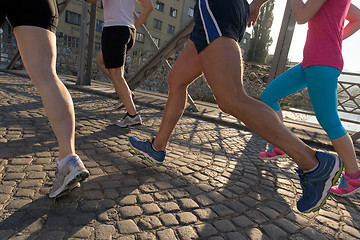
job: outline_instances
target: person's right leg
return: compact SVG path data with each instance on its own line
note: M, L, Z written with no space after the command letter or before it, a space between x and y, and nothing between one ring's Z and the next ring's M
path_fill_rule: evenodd
M242 81L242 68L241 51L238 43L233 39L225 37L220 37L215 40L203 51L199 55L201 65L206 78L212 90L220 108L224 111L234 116L243 122L257 134L266 140L284 150L293 160L298 166L297 171L300 178L300 183L303 189L303 196L298 200L297 205L299 211L304 212L316 211L324 205L329 195L329 191L332 185L336 182L340 175L343 167L343 162L336 156L322 152L316 152L304 143L282 124L275 112L265 104L250 97L245 92Z
M300 63L298 65L286 71L269 83L267 87L264 90L261 95L261 101L271 107L277 114L282 122L283 122L282 112L280 107L279 100L296 92L297 92L306 87L306 75ZM283 151L274 145L270 144L268 150L263 152L259 152L258 156L263 159L273 159L281 157L288 156Z

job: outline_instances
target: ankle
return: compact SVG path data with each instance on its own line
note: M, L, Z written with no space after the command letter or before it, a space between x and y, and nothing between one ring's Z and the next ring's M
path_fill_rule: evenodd
M356 179L360 177L360 170L356 171L358 172L353 173L349 173L345 171L345 175L351 178L352 179Z

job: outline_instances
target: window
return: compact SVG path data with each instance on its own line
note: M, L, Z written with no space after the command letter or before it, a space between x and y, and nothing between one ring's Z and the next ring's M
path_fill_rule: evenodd
M154 18L154 22L153 27L156 29L161 30L162 25L162 21L155 19Z
M174 17L175 19L177 15L177 10L171 7L170 10L170 16Z
M246 44L247 43L247 39L245 37L243 40L243 44Z
M81 15L67 10L66 11L65 21L72 24L79 25L81 24Z
M160 39L156 38L153 38L154 41L158 48L159 47L160 47L159 43L160 45Z
M163 12L164 10L164 3L160 2L161 1L156 1L155 8L157 10Z
M137 32L136 33L136 40L137 42L144 43L144 41L145 37L143 33Z
M96 31L97 31L101 32L103 29L103 25L104 23L102 21L98 20L96 20Z
M75 37L65 35L64 38L64 46L75 48L78 48L79 47L79 43L80 39Z
M175 26L169 25L168 26L167 32L170 34L174 34L175 32Z
M194 9L190 7L188 11L188 16L193 17L194 15Z

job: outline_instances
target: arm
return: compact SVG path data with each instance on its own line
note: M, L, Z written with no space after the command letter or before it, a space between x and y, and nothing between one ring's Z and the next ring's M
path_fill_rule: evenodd
M293 14L298 24L303 24L308 22L318 11L321 7L326 1L327 0L309 0L304 4L302 0L290 0L291 2L291 6Z
M139 3L143 8L140 15L136 21L135 22L135 28L138 29L145 21L148 17L152 11L153 10L153 6L151 0L137 0Z
M353 34L358 30L360 29L360 11L355 5L351 4L347 15L346 18L349 22L348 23L345 27L343 33L343 40L347 38Z
M248 27L250 27L254 25L256 21L259 14L260 9L264 3L268 1L269 0L254 0L250 3L249 8L249 14Z
M92 4L97 2L99 0L87 0L85 1Z

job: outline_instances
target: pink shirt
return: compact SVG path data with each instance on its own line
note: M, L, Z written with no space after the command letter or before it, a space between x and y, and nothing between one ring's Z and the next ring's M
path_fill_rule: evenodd
M350 6L351 0L327 0L315 15L310 20L308 23L308 28L307 37L303 53L303 59L302 64L303 68L313 65L324 65L336 68L342 71L343 67L342 48L342 39L345 20Z

